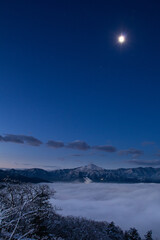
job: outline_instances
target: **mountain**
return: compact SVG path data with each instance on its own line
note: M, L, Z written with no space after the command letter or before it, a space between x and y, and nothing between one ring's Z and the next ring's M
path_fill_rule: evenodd
M21 174L21 170L9 169L10 170L6 169L8 170L0 170L0 182L4 182L6 181L18 183L18 182L33 183L39 183L44 182L44 179L42 179L37 175L36 175L32 177L33 176L28 176L28 177L23 174L23 171ZM45 182L50 182L46 180L45 180ZM26 169L25 171L27 171Z
M14 169L0 170L0 181L2 182L6 179L23 182L29 182L33 183L46 182L86 182L86 179L89 179L90 182L98 182L107 183L105 182L114 183L160 183L160 168L145 167L145 168L141 167L137 168L126 168L128 169L123 168L112 170L105 169L92 164L89 165L75 168L71 169L63 169L48 171L41 169L36 168L30 169L18 170Z
M93 164L90 164L88 165L76 168L78 171L88 172L93 171L99 171L104 169Z

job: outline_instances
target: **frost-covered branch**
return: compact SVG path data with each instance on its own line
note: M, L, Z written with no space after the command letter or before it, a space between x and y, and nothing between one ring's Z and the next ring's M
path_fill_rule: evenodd
M47 185L18 184L15 185L7 183L5 187L0 192L0 234L2 235L7 234L5 235L10 237L4 239L13 240L15 235L19 234L21 236L18 238L22 239L22 236L26 236L34 234L34 235L39 234L43 235L43 232L46 231L45 228L47 228L46 219L50 216L54 214L54 209L49 202L50 196L54 194L54 191L51 191Z

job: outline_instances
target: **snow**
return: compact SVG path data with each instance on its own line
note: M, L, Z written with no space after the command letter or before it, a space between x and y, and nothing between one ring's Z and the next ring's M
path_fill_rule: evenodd
M93 164L90 164L85 166L79 167L76 169L79 171L85 171L83 172L88 171L97 171L102 170L104 169Z

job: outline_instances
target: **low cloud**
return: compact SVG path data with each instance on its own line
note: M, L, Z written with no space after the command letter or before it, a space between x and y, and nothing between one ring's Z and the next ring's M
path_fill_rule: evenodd
M60 141L55 141L51 140L47 142L47 146L53 148L60 148L64 147L64 143Z
M160 160L139 160L135 159L128 162L134 164L141 166L151 166L155 167L156 166L160 166Z
M124 230L134 227L138 229L142 237L148 230L152 229L154 239L159 239L160 233L159 223L160 221L160 206L159 202L160 196L160 184L121 184L93 183L89 184L61 183L55 183L50 185L56 192L55 198L51 200L53 204L62 209L61 214L68 216L68 215L79 216L100 221L107 221L109 222L114 221L118 225Z
M8 134L7 133L4 137L0 136L0 141L7 142L9 142L19 144L25 144L25 143L32 146L39 146L43 143L40 140L32 136L20 135Z
M131 156L137 157L141 155L143 155L143 151L138 149L132 148L125 150L121 150L119 151L119 155L128 155L126 156L131 155L133 155Z
M117 151L115 147L110 145L98 145L100 146L95 146L92 148L100 151L108 152L112 153Z
M84 141L77 140L73 142L67 144L66 147L69 148L77 150L84 150L82 151L89 150L91 147Z

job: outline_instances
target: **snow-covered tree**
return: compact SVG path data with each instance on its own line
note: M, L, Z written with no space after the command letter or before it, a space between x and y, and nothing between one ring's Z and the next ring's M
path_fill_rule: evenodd
M152 231L148 231L146 235L145 236L145 240L153 240L152 235Z
M19 240L26 236L35 236L36 239L41 239L48 234L49 221L46 221L54 215L54 210L52 206L49 202L49 197L55 193L50 190L48 186L46 185L19 184L10 184L6 183L5 187L0 191L0 233L3 239L13 240L16 234L19 236Z
M123 232L119 227L115 226L114 222L111 222L111 223L107 225L106 231L108 236L112 239L115 240L119 240L123 239Z
M63 239L70 240L124 240L124 235L122 230L118 227L114 225L112 229L110 228L109 234L107 231L108 227L109 224L106 222L102 222L90 220L84 218L80 218L68 216L69 217L63 217L59 215L57 218L57 220L53 226L53 231L56 237L62 237Z
M137 230L134 228L132 228L124 234L123 231L112 222L111 223L88 220L84 218L79 218L70 216L66 217L61 216L55 213L55 209L53 207L50 203L49 199L55 193L47 185L33 184L17 184L5 183L0 188L0 240L22 240L26 239L35 240L37 239L42 240L108 240L141 240ZM152 240L152 233L150 230L145 236L145 240Z
M138 232L135 228L131 228L130 230L125 232L125 240L141 240L141 238Z

